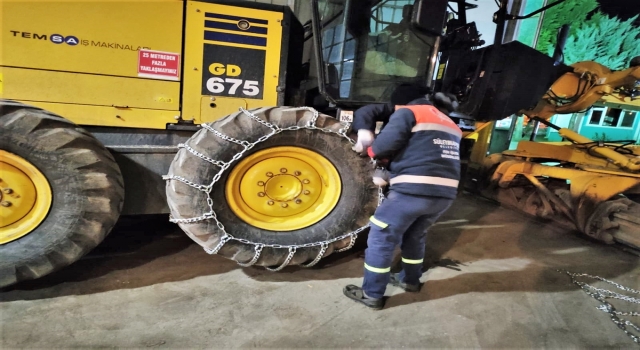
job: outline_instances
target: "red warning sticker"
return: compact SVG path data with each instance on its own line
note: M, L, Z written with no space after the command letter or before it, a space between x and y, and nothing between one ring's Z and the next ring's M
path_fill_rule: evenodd
M180 76L180 54L142 49L139 50L138 71L138 76L142 77L167 80L179 80Z

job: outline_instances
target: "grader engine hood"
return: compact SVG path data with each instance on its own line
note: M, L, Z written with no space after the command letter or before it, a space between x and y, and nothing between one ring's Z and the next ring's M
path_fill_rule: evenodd
M497 47L493 45L469 52L465 51L451 57L447 64L443 82L443 90L457 94L462 103L459 109L460 113L470 116L479 121L499 120L524 109L533 108L556 79L571 68L563 64L554 65L553 59L542 53L519 42L515 41Z
M142 3L127 3L107 2L98 4L92 3L56 3L52 4L6 3L4 11L12 15L6 17L1 37L4 45L11 45L12 49L3 52L2 65L66 72L107 75L117 77L138 77L138 51L143 50L165 51L180 55L181 49L182 5L176 2L165 1L158 3L151 7Z
M3 19L0 40L4 48L0 53L0 65L3 76L3 98L23 101L62 115L78 124L127 127L165 128L166 124L174 122L180 106L180 86L182 58L182 39L183 3L178 1L163 0L155 2L152 7L146 2L96 1L80 2L2 2ZM149 111L157 111L154 118L149 118Z

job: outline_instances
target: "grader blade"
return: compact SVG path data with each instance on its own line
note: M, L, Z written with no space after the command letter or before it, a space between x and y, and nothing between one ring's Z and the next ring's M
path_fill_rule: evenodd
M497 201L503 205L539 218L552 221L565 228L579 231L592 238L608 244L616 242L629 246L635 249L640 249L640 203L632 199L640 187L640 177L628 173L611 171L588 171L574 167L551 166L523 160L515 157L503 156L486 172L489 177L487 182L488 186L482 190L482 194Z
M632 203L626 211L617 212L613 214L613 221L617 226L616 230L612 234L615 240L619 242L630 246L640 250L640 204L636 203Z

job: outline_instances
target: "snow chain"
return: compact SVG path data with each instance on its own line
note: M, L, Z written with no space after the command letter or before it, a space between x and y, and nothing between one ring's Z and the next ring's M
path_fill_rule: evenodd
M597 288L586 283L577 280L578 277L584 277L598 280L610 284L619 289L629 293L640 295L640 291L627 287L601 277L587 274L575 273L563 270L557 270L558 272L567 274L571 279L572 283L580 287L586 294L599 301L601 305L597 306L597 309L608 313L613 323L632 339L636 343L640 344L640 326L619 316L631 316L640 317L640 312L630 311L629 312L617 311L613 305L606 301L606 299L616 299L635 304L640 304L640 298L633 297L623 294L605 289Z
M254 246L254 257L246 263L237 263L245 267L254 265L258 260L264 247L280 249L288 249L288 256L281 265L275 268L265 267L271 271L279 271L288 265L299 248L320 247L319 252L315 259L302 267L312 267L320 261L330 244L350 237L350 244L336 252L340 252L352 249L359 233L368 228L368 224L353 231L330 240L300 245L284 245L259 243L236 237L227 232L224 226L218 219L213 207L213 200L210 195L214 184L219 181L225 171L236 161L243 157L245 153L260 143L265 141L271 137L285 131L296 131L302 129L316 130L341 136L353 145L355 142L349 138L346 134L351 124L341 122L342 128L337 131L317 127L316 124L319 114L315 109L308 107L292 108L292 110L307 110L313 113L312 120L305 126L294 126L282 128L265 121L243 108L239 110L255 121L271 129L270 133L261 137L253 143L244 140L240 140L227 136L206 124L201 124L201 127L218 137L224 140L243 146L243 150L233 156L230 161L226 162L213 159L199 152L185 144L179 144L178 147L186 150L199 158L220 168L208 185L197 184L179 176L169 175L162 176L164 180L176 180L205 193L209 210L200 216L186 219L178 219L170 217L171 222L181 224L188 224L212 219L223 233L218 244L213 249L203 248L209 254L217 254L228 241L235 241L245 244ZM378 205L385 197L380 187L378 191L379 196Z

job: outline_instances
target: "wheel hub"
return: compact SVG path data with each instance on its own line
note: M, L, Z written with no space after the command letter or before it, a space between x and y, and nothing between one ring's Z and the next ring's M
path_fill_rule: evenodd
M302 182L294 176L290 175L278 175L268 180L264 187L265 192L268 197L276 201L284 202L292 200L299 196L302 191Z
M26 160L14 154L1 150L0 152L0 244L4 244L15 240L28 234L42 222L48 213L52 199L50 187L44 175L34 166Z
M227 200L233 212L242 220L256 227L277 231L288 231L307 227L319 221L331 212L337 203L341 193L341 182L337 170L327 159L317 153L299 147L276 147L260 151L244 159L231 171L226 187Z

